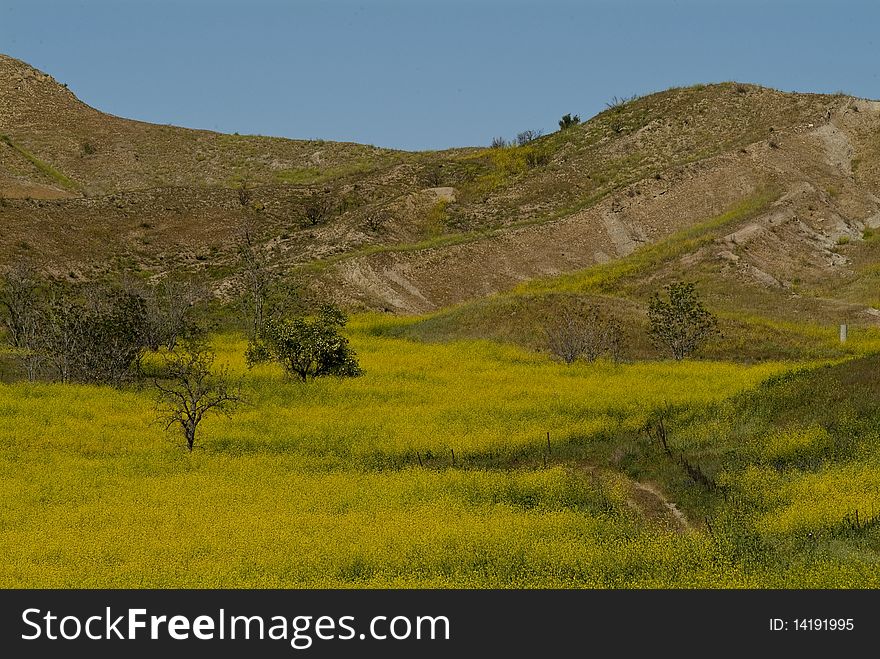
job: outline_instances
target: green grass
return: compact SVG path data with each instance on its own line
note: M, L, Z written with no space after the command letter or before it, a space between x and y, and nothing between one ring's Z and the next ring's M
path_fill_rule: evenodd
M81 190L81 186L63 173L49 164L41 160L31 152L16 143L7 135L0 135L0 141L1 141L31 162L38 170L46 176L70 191L77 191Z
M371 172L381 165L375 161L362 159L358 161L346 163L341 165L328 167L303 167L277 171L275 175L277 182L294 185L307 185L323 183L344 177Z
M841 574L865 570L876 563L880 549L880 525L876 516L880 509L880 377L880 358L874 355L857 360L789 374L689 417L686 413L670 425L671 446L701 464L725 489L724 495L703 500L698 513L719 518L729 513L728 507L736 506L740 526L738 542L752 537L753 561L797 565L805 586L815 581L804 572L807 565L832 566ZM854 524L858 510L859 525Z
M760 214L778 197L778 190L764 189L743 200L721 215L690 226L657 243L640 248L628 256L605 264L601 264L573 273L546 279L531 280L514 289L514 294L531 294L551 292L605 293L617 290L627 280L657 269L662 265L712 242L731 226Z

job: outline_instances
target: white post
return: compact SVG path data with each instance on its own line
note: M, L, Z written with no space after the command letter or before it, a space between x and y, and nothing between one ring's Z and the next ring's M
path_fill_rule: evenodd
M847 335L848 329L847 324L841 324L839 334L840 343L846 343L847 339Z

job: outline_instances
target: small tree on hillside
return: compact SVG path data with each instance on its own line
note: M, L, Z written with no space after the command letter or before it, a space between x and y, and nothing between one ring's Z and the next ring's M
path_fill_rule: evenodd
M561 117L558 123L560 130L564 130L572 127L579 124L581 120L578 114L573 115L568 113Z
M242 180L236 189L238 201L243 208L247 208L250 206L252 199L252 192L248 184L247 180Z
M232 408L242 401L240 383L232 383L225 368L212 372L215 353L203 343L196 340L185 340L178 350L166 354L164 378L152 380L158 392L158 412L160 420L164 422L166 430L176 426L184 436L188 451L192 451L196 441L199 424L207 413L218 412L230 415Z
M691 355L717 333L717 318L706 310L696 291L693 283L683 282L673 282L665 287L666 295L664 299L656 292L649 304L648 311L651 337L656 346L667 351L678 361Z
M340 331L347 321L345 315L333 305L324 305L316 318L298 317L291 320L268 319L261 338L250 342L245 358L250 366L270 360L278 362L290 376L295 377L304 382L311 378L332 375L344 377L355 377L362 374L356 354Z
M530 142L534 141L542 136L542 130L536 130L528 129L517 134L516 141L519 146L524 146Z
M328 190L321 194L316 194L309 199L304 205L302 213L302 225L310 227L316 227L323 224L330 219L333 214L337 209L337 204L335 199Z

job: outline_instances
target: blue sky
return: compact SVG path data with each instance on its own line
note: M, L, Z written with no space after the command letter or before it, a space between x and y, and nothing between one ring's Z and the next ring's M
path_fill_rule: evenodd
M611 97L646 93L674 86L736 79L796 91L837 92L880 99L879 3L875 1L671 0L524 1L476 0L329 0L319 1L272 0L4 0L0 6L0 52L23 59L63 81L84 101L106 112L147 121L233 132L353 141L412 150L486 144L496 135L510 138L524 128L553 130L560 115L571 111L586 118L600 111Z

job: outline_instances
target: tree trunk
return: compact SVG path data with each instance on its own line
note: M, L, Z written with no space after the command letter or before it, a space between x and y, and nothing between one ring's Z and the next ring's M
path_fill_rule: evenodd
M187 445L188 451L192 452L195 439L196 425L194 422L190 421L185 424L184 429Z

